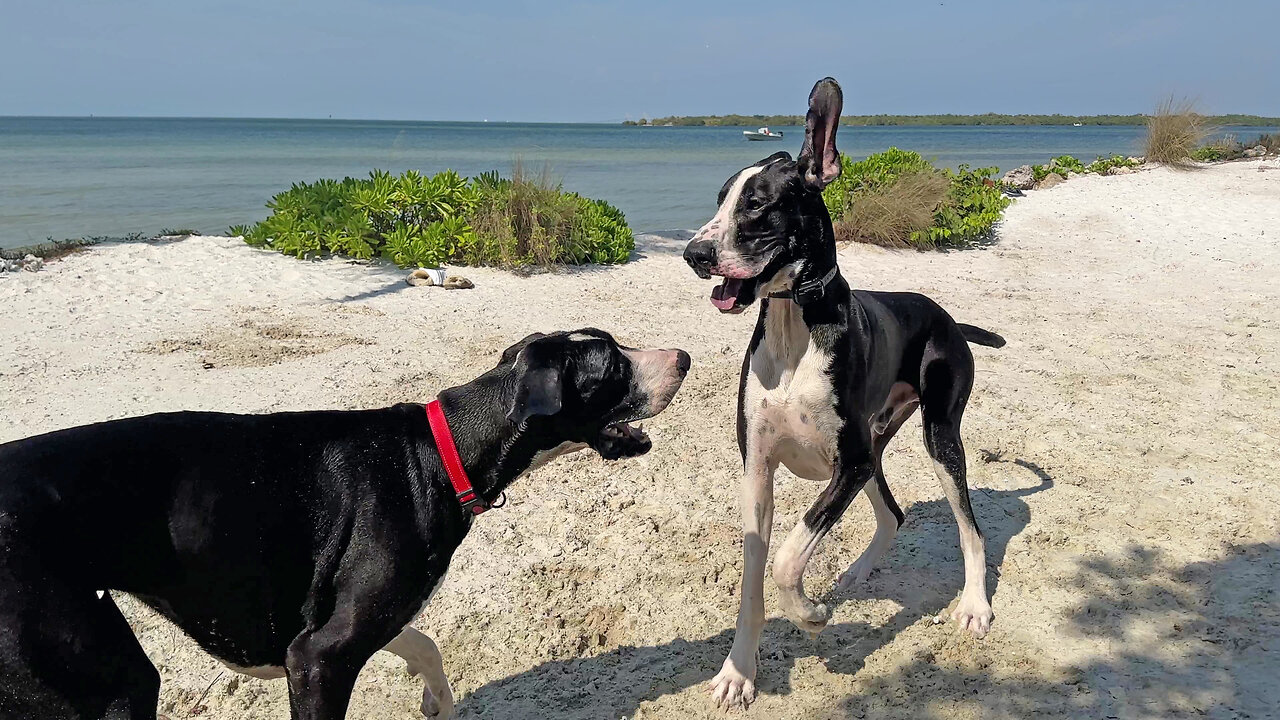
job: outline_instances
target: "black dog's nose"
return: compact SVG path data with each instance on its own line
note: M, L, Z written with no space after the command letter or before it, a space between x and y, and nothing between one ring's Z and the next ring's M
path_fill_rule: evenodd
M677 350L677 367L681 374L686 374L691 367L691 356L686 352L682 350Z
M706 279L711 277L710 268L714 266L716 261L716 251L714 242L705 239L691 241L687 246L683 254L684 259L700 278Z

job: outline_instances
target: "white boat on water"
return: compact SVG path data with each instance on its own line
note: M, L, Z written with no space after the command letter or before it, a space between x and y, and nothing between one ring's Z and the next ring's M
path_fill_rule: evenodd
M743 131L743 135L749 140L755 141L772 140L780 140L783 136L783 132L773 132L767 127L762 127L755 131L751 131L747 130Z

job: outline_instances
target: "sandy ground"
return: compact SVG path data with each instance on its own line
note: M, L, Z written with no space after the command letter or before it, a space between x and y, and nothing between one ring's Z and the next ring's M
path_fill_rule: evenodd
M908 518L882 569L854 594L832 595L833 581L869 541L874 524L868 503L858 499L811 564L806 586L837 607L829 628L813 640L778 615L771 586L755 718L1275 717L1280 706L1280 389L1280 165L1270 161L1229 164L1191 173L1156 170L1123 177L1083 177L1015 202L993 245L962 252L924 254L853 246L840 252L842 269L856 287L925 291L960 319L999 331L1010 340L1003 350L976 348L977 382L963 426L976 512L986 535L996 625L981 642L932 619L957 596L963 577L955 525L920 442L916 418L889 449L886 474ZM635 263L522 278L491 270L463 270L478 286L469 292L406 287L401 271L336 261L301 262L219 238L99 247L51 264L45 272L0 275L0 441L109 418L180 408L254 412L318 408L359 408L430 399L438 388L466 381L492 364L503 347L531 331L598 325L634 345L685 348L695 366L670 410L646 426L656 442L650 455L616 466L584 453L558 461L516 484L508 507L478 519L437 598L415 625L440 642L462 718L695 718L715 715L702 690L731 645L741 562L733 420L736 376L755 315L721 317L706 300L710 287L683 266L680 239L648 236ZM177 718L286 718L285 684L235 677L162 620L129 602L127 611L163 677L162 709ZM358 682L351 718L415 718L421 686L395 657L379 653ZM784 537L820 489L780 471L776 537Z

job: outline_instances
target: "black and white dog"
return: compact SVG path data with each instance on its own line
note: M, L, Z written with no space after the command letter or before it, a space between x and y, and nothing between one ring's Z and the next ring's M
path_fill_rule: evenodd
M286 413L253 416L206 413L161 414L79 427L0 445L0 718L156 718L159 678L114 602L110 591L130 592L168 618L232 669L262 678L287 677L293 719L320 720L344 717L359 670L381 648L405 658L410 672L426 678L422 712L431 717L449 717L453 702L438 649L430 639L409 627L444 576L452 555L470 528L473 511L461 504L447 464L452 455L420 405L404 404L381 410ZM472 382L442 391L437 399L480 507L488 507L522 472L565 453L590 447L608 460L634 456L650 450L649 438L628 423L660 413L677 393L691 362L681 350L637 350L621 346L605 331L585 330L530 336L505 351L498 366Z
M742 597L733 648L709 688L717 705L748 705L754 698L758 648L764 623L763 576L772 527L774 473L780 462L799 477L830 483L778 551L773 572L785 613L801 628L816 633L828 623L829 609L805 596L802 580L810 556L859 491L865 489L878 524L869 547L841 578L842 587L863 581L888 547L904 517L885 484L880 461L885 446L917 406L922 410L925 444L958 521L965 568L965 587L952 617L979 638L987 632L993 615L985 589L984 543L970 506L959 427L973 380L973 360L966 341L999 348L1005 341L993 333L956 322L932 300L914 293L852 292L838 269L832 223L820 193L842 171L835 140L842 103L840 85L828 77L817 83L810 94L804 145L797 161L783 151L731 176L720 192L718 212L689 242L683 257L700 277L722 276L726 279L712 291L711 302L723 313L739 313L759 298L761 310L741 371L736 432L745 467L741 504L744 538Z

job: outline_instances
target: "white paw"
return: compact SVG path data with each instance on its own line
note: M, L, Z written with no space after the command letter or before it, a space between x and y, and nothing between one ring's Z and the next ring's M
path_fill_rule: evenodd
M989 631L994 614L988 601L982 596L963 596L951 614L952 619L956 621L959 628L969 632L978 638L983 638Z
M440 696L436 696L429 688L424 688L423 699L421 707L421 711L424 717L434 720L447 720L453 717L454 701L451 691L447 686Z
M839 578L837 586L840 591L848 591L867 582L870 575L873 569L873 562L866 558L859 558Z
M719 674L708 683L708 690L716 706L725 709L739 708L746 709L755 699L756 689L753 680L738 670L731 658L727 658L724 663Z

